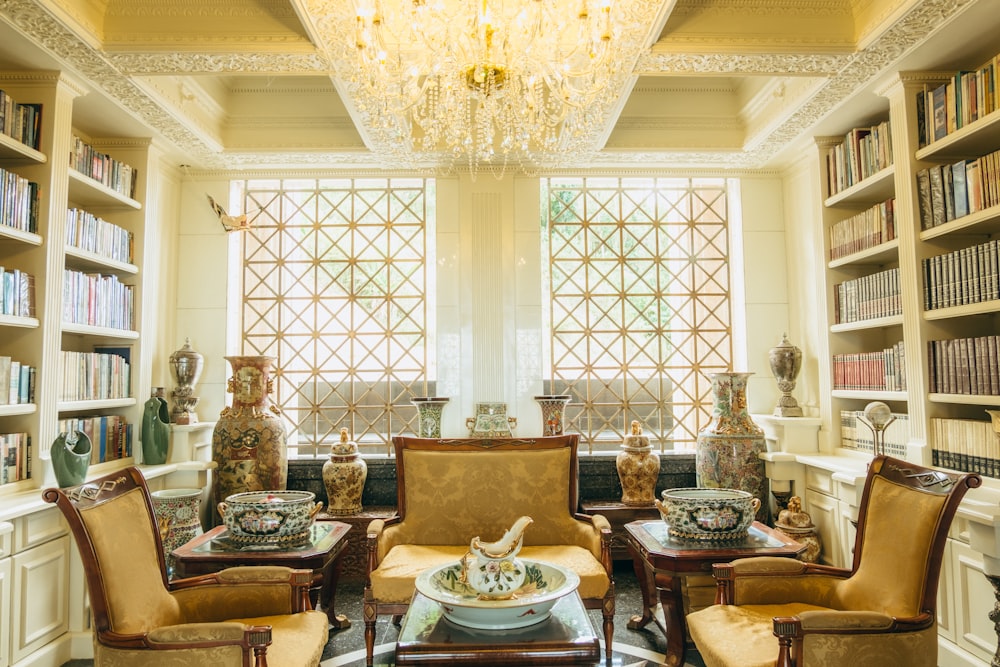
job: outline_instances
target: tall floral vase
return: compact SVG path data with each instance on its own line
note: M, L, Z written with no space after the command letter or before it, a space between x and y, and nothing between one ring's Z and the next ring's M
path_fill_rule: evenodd
M713 400L712 418L708 426L699 432L696 447L696 474L698 487L739 489L753 494L761 503L756 516L757 521L767 522L769 515L769 502L764 462L759 456L766 448L763 430L750 418L747 406L746 393L747 380L752 373L724 372L711 375Z
M175 565L171 552L204 532L200 520L200 510L202 490L195 488L180 488L152 491L150 494L160 533L168 574L173 577Z
M228 382L227 391L233 394L232 406L223 409L213 431L212 441L213 459L217 465L213 479L213 508L232 494L250 491L285 490L287 485L287 430L279 411L269 400L274 387L270 372L275 358L264 356L226 356L234 371Z
M538 395L533 398L539 405L542 413L543 435L548 436L564 434L564 424L565 408L572 396L568 395Z
M450 399L446 397L415 397L411 399L411 403L416 406L418 414L418 437L441 438L441 426L443 409Z
M143 463L149 465L158 465L167 462L170 433L170 415L166 400L162 396L163 388L153 388L152 394L145 404L141 424L141 446L143 454Z

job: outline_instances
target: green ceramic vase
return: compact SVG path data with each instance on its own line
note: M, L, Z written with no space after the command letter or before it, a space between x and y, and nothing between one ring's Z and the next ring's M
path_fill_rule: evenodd
M167 459L169 440L169 413L166 400L156 394L156 389L144 405L141 429L141 443L143 455L143 463L147 465L156 465L165 463Z
M50 452L54 472L59 486L63 488L82 484L85 480L92 453L92 441L84 432L75 431L60 433L53 443Z

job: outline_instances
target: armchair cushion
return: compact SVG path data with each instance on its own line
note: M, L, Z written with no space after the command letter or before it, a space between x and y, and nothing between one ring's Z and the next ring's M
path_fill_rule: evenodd
M371 573L371 588L375 598L384 603L408 603L413 594L415 579L420 573L429 568L456 562L468 552L468 546L416 545L402 544L392 549L376 570ZM607 573L599 561L587 550L576 546L526 546L520 551L519 558L542 561L560 565L577 573L580 577L579 595L583 598L602 598L608 590L610 583Z
M775 638L771 630L773 616L789 616L808 611L825 611L822 607L798 603L774 605L715 605L697 612L698 622L688 626L691 636L698 648L706 665L739 665L743 667L774 667L777 654Z

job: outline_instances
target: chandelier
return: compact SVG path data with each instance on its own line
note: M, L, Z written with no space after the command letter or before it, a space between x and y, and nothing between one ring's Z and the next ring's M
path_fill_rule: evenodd
M353 29L339 57L340 76L347 81L354 103L393 160L408 162L420 156L453 166L467 165L472 169L513 165L527 166L541 160L558 163L568 154L595 150L593 136L603 131L610 100L619 98L621 84L632 68L619 59L638 49L626 49L612 0L355 0Z

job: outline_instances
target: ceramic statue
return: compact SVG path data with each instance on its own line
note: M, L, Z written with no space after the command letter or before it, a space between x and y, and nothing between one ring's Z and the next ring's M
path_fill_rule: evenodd
M164 388L154 387L149 399L145 401L141 425L141 445L143 456L143 463L147 465L159 465L167 462L170 436L170 417L166 400L162 396Z
M510 599L523 583L525 578L525 568L523 563L516 557L522 546L524 530L534 521L528 516L521 516L504 534L498 541L487 543L482 542L479 536L473 538L470 543L469 553L462 560L462 577L478 594L481 599Z

